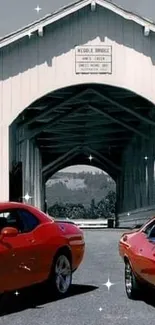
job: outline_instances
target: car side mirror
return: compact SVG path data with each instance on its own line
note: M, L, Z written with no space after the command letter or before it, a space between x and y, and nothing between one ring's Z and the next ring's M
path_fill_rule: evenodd
M0 236L1 234L2 238L7 237L16 237L18 235L18 231L17 228L9 227L4 227L1 231Z

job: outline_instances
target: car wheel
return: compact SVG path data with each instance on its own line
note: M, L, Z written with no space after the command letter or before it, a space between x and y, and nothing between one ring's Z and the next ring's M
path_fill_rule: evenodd
M139 294L140 288L139 283L134 274L132 270L131 266L129 262L126 262L125 265L125 287L127 295L129 299L137 298Z
M65 296L68 292L70 288L72 281L72 271L71 262L69 258L66 253L62 253L58 255L57 256L54 260L54 261L50 278L51 278L53 288L56 295L61 296Z

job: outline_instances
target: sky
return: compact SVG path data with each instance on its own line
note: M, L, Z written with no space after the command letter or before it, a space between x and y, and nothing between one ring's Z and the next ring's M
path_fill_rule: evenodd
M28 1L22 0L0 0L0 38L15 31L45 16L46 15L51 13L71 3L75 2L75 0L26 0ZM121 6L125 9L130 11L135 12L144 17L155 21L155 0L115 0L111 1ZM39 13L34 9L38 6L43 9Z

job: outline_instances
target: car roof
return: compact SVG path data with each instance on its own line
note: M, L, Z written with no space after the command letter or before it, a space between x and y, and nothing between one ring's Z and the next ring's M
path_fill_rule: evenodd
M9 209L26 209L37 217L40 221L45 222L49 222L49 217L42 211L39 208L32 205L20 202L10 202L6 201L8 202L0 202L0 213L2 210L2 212ZM54 221L54 218L51 217L50 220L53 221Z
M19 202L0 202L0 209L16 208L22 208L26 207L24 208L28 207L27 208L31 207L36 208L28 204Z

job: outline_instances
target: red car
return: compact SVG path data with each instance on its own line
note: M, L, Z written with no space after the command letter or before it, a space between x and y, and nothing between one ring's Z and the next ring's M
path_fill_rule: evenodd
M35 284L43 282L48 283L47 287L51 292L51 285L57 294L64 295L68 292L72 281L72 274L79 266L83 258L85 247L85 243L83 233L77 226L70 222L61 221L57 221L50 217L33 206L21 203L0 203L0 289L0 295L7 291L17 290Z
M155 217L154 217L146 223L139 229L124 233L121 237L119 244L119 252L125 263L125 285L127 296L131 299L136 297L143 291L141 290L145 288L145 284L148 284L154 287L155 285Z

